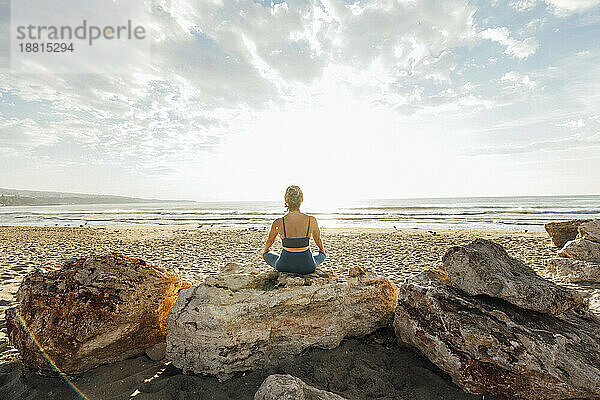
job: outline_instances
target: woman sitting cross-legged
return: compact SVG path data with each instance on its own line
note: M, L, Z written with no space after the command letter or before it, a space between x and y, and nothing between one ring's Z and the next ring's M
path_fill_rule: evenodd
M316 218L300 212L300 206L303 200L303 194L299 186L288 186L284 197L288 213L281 218L276 219L272 224L266 244L263 251L263 259L278 271L302 274L313 273L326 257L320 235L320 231ZM281 236L283 248L281 256L269 251L278 234ZM313 256L309 248L309 242L311 235L319 249L319 253Z

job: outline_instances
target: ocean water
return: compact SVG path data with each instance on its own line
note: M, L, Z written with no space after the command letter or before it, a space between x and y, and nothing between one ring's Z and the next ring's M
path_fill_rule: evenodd
M462 198L395 199L354 201L346 204L311 204L307 202L303 207L303 211L316 216L321 226L349 228L357 227L392 228L452 229L534 230L541 231L545 222L578 218L600 218L600 195L581 196L506 197ZM196 202L149 203L96 205L24 206L0 206L0 225L60 226L99 225L167 225L241 227L268 227L273 219L284 214L283 202Z

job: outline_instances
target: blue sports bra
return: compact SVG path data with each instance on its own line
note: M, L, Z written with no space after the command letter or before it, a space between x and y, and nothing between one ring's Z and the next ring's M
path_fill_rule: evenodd
M296 238L287 238L286 236L285 221L285 217L282 218L283 226L283 231L284 235L282 239L282 243L283 247L292 248L301 248L309 246L310 232L310 217L309 215L306 237Z

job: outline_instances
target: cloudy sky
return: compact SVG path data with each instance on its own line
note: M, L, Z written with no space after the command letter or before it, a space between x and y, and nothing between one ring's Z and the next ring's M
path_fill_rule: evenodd
M325 199L567 194L600 194L600 0L499 0L495 1L423 0L159 0L145 6L153 13L151 65L134 61L114 74L54 74L22 75L10 73L7 51L0 52L0 187L203 200L279 199L286 185L298 184L311 196ZM0 41L8 43L10 20L6 0L0 0Z

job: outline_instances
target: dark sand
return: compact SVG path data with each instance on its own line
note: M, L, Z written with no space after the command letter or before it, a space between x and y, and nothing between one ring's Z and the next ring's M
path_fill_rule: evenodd
M90 399L202 399L226 400L231 399L250 400L266 377L275 373L289 374L298 377L310 385L337 393L349 399L377 399L436 400L481 399L483 396L467 395L453 384L446 375L422 356L396 343L393 331L385 329L368 338L347 340L334 350L312 350L274 368L241 374L225 382L219 382L216 378L184 375L175 367L152 361L145 356L128 359L119 363L103 366L73 378L73 384ZM0 364L0 399L57 399L65 400L82 398L60 378L45 378L25 372L19 362Z

